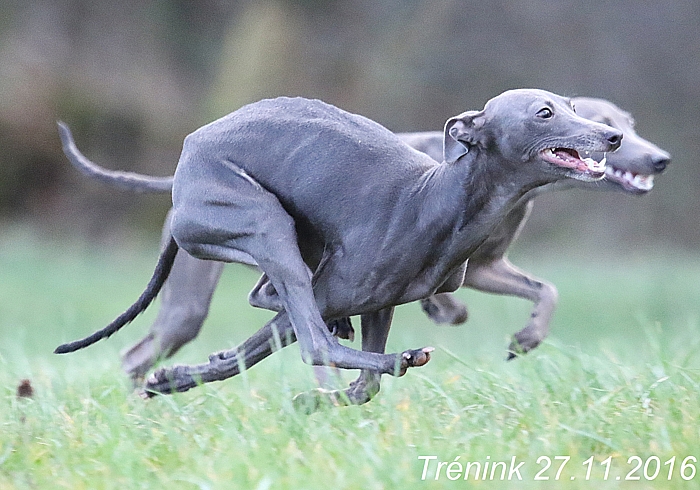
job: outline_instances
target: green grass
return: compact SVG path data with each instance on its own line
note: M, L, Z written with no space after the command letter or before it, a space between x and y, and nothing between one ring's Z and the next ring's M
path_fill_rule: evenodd
M57 357L50 352L61 342L80 337L107 323L137 297L152 271L157 249L131 245L112 250L73 242L39 241L35 234L6 230L0 244L0 489L48 488L294 489L486 488L698 488L700 473L690 481L682 480L679 470L686 456L700 457L700 414L699 297L700 260L661 254L608 262L565 259L545 263L523 250L512 261L558 284L561 299L549 341L526 357L510 363L503 362L508 336L526 323L530 305L524 301L463 291L458 294L470 307L470 322L458 328L432 325L414 304L399 307L388 344L391 351L433 344L437 349L430 363L397 379L384 376L381 393L365 406L323 410L308 416L293 411L291 397L316 386L311 369L302 363L293 345L235 379L145 401L135 396L119 367L119 352L145 333L156 309L109 339L78 353ZM248 307L244 298L257 276L243 267L229 266L222 279L209 318L199 338L171 362L202 362L210 352L233 346L255 331L271 315ZM445 464L435 481L437 462L510 462L515 456L524 481L450 481ZM633 474L640 481L624 481L636 455L647 465L647 475L653 475L657 456L662 468L654 481L646 481L643 466ZM15 389L23 378L30 379L36 391L33 399L17 399ZM548 481L533 481L549 457ZM553 480L562 460L554 457L569 457L557 483ZM434 456L423 480L424 456ZM607 481L603 480L607 457L612 457ZM668 481L669 460L674 457L674 472ZM583 481L590 466L590 481Z

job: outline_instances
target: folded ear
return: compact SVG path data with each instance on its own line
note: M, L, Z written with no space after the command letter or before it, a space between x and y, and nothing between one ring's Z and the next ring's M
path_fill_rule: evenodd
M468 153L469 147L480 143L482 139L480 132L483 122L483 111L468 111L457 116L451 118L447 120L444 130L444 144L443 153L445 162L450 163L456 162L459 158Z

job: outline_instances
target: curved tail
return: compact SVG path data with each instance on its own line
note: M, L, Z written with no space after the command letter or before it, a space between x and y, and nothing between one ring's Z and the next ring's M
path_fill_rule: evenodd
M155 177L135 173L109 170L103 168L86 158L77 148L70 130L65 123L58 121L59 134L61 139L64 153L75 168L85 175L108 185L132 192L164 193L172 191L173 177Z
M140 313L144 311L156 296L162 287L170 272L176 255L179 248L175 240L171 237L169 242L159 257L155 270L145 290L134 304L130 307L115 320L104 328L83 339L60 345L55 349L54 354L60 354L69 353L86 347L104 338L107 338L137 317Z

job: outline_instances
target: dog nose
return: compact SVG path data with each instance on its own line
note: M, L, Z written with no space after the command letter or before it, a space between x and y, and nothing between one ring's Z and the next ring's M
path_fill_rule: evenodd
M623 134L622 133L618 131L613 131L615 132L610 132L610 133L607 137L607 141L608 141L611 147L611 151L618 149L622 141Z
M657 154L652 157L652 164L655 171L659 173L664 171L666 167L667 167L671 160L670 155L665 152Z

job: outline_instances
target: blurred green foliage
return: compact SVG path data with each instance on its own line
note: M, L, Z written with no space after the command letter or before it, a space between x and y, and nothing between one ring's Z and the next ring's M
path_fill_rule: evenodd
M608 98L635 115L640 133L671 152L675 160L667 174L657 180L657 188L646 198L587 192L569 192L543 199L522 239L535 243L557 243L589 249L605 244L609 251L625 252L631 242L693 249L700 236L697 153L700 117L693 101L700 100L700 29L700 4L692 0L674 0L669 2L516 0L507 2L363 0L161 1L157 2L64 0L57 2L3 0L0 29L0 219L25 221L56 232L100 239L130 231L156 230L168 199L133 197L89 183L70 168L61 153L53 122L60 118L74 127L80 149L104 166L161 175L173 173L184 135L205 123L256 99L281 95L300 95L319 98L374 119L396 131L440 129L448 117L468 109L479 109L488 99L511 87L539 87L566 95L587 95Z

